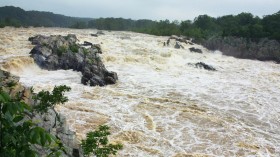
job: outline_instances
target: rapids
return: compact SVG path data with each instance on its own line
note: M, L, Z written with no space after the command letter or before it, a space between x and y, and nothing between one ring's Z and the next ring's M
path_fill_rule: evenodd
M203 54L191 53L188 49L192 45L184 45L185 49L175 49L171 47L163 47L163 43L168 38L129 32L106 32L97 38L89 35L98 30L81 30L57 28L6 28L0 29L0 61L1 67L20 77L20 82L27 86L33 86L35 91L44 90L50 90L56 85L66 84L72 88L71 92L67 93L69 100L66 104L57 106L56 110L67 117L67 122L71 129L77 132L78 140L84 138L86 133L101 124L110 125L112 134L109 139L114 142L120 142L124 144L124 149L119 152L117 156L132 156L146 157L150 156L169 157L206 156L280 156L280 65L275 63L241 59L224 56L219 52L210 52L197 44L193 46L203 50ZM70 70L49 71L40 69L33 61L28 54L33 47L27 39L37 34L53 35L57 34L66 35L70 33L76 34L80 42L87 41L100 44L103 50L102 59L107 69L118 73L119 79L117 84L104 87L91 87L83 86L80 82L81 74ZM195 68L187 64L188 63L204 62L211 65L218 70L214 72Z

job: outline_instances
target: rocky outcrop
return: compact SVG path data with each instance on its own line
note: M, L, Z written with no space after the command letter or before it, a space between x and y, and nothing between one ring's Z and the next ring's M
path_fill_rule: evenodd
M81 151L79 146L76 142L76 133L68 129L70 128L66 125L66 118L62 115L57 114L56 110L50 109L44 114L39 114L33 115L30 117L39 126L44 128L50 133L60 139L63 144L65 148L65 154L62 155L65 156L72 156L73 152L79 150L80 153ZM8 72L4 71L0 69L0 87L6 92L13 98L18 98L28 104L32 106L36 106L37 105L33 100L32 98L33 94L30 88L25 87L20 84L19 81L19 77L13 75ZM40 155L44 156L46 152L43 152L43 150L40 150L41 154ZM10 87L13 86L12 88Z
M65 69L63 70L71 69L82 72L82 77L81 81L84 85L97 86L102 86L116 83L118 78L116 73L107 70L101 60L100 54L102 53L100 45L91 43L86 41L81 45L76 43L77 39L75 35L69 35L65 36L56 35L52 36L45 36L39 35L28 39L36 46L30 52L31 56L34 60L41 68L50 70Z
M188 49L192 52L198 53L202 53L202 50L197 48L192 47Z
M213 66L206 64L203 62L199 62L194 64L192 63L188 63L189 66L193 66L193 67L207 70L212 71L217 71Z
M183 36L178 37L178 36L173 35L169 37L167 41L162 44L165 46L171 46L175 48L176 49L184 49L183 43L184 44L186 44L193 45L192 41L191 43L191 39ZM172 43L174 44L171 44Z
M217 50L221 51L224 55L233 56L238 58L251 59L256 59L264 61L269 60L276 61L274 62L280 63L280 45L279 41L274 40L270 40L266 38L256 40L243 38L231 37L217 37L206 40L201 44L210 50Z
M101 31L97 31L98 32L94 34L90 34L92 35L90 36L97 37L101 35L106 35Z

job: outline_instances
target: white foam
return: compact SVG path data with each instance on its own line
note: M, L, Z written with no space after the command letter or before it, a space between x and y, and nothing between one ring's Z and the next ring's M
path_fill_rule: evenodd
M49 89L55 85L65 84L71 86L72 90L68 95L70 100L66 105L58 109L61 113L66 115L69 122L73 122L71 128L82 135L95 127L87 127L104 122L111 126L113 134L111 139L120 140L126 145L118 156L173 156L177 154L206 154L216 156L280 156L280 96L280 65L273 63L239 59L223 56L218 52L212 53L197 45L190 46L186 45L184 50L178 50L171 47L163 47L163 43L167 38L128 32L105 32L105 35L96 38L89 35L97 30L83 30L35 28L21 31L27 39L30 34L59 34L76 33L80 41L87 41L95 43L100 43L104 52L101 56L108 70L116 71L120 77L117 84L104 87L86 87L80 84L81 74L70 70L47 71L31 67L26 67L23 72L17 73L21 78L21 82L29 86L34 86L36 90ZM215 67L219 71L213 72L194 68L187 63L204 62ZM204 54L190 53L188 47L195 47L203 49ZM15 38L13 42L22 42ZM11 31L6 28L5 32ZM110 57L115 59L105 59ZM121 134L129 133L125 136Z

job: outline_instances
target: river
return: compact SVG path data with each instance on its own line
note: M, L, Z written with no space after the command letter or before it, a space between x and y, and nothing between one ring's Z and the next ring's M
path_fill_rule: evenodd
M172 47L164 47L163 44L168 38L137 33L117 31L102 31L106 34L95 38L89 35L98 31L89 29L83 30L56 28L13 28L8 27L0 29L0 63L3 68L20 77L20 82L27 86L33 86L35 91L50 90L56 85L66 84L73 89L67 94L69 100L66 104L57 106L55 110L66 116L69 127L77 133L78 140L84 138L87 132L96 129L98 125L105 124L111 127L110 141L124 143L124 149L120 151L117 156L123 157L154 157L219 156L258 156L263 157L280 156L280 64L235 58L221 55L221 51L211 52L199 45L184 45L185 49L176 49ZM101 44L103 54L101 54L102 60L108 70L117 72L119 79L117 84L104 87L94 87L84 86L80 83L81 73L68 70L49 71L40 69L28 55L33 46L27 39L37 34L52 35L76 34L80 42L87 41ZM190 66L189 63L203 62L215 67L218 71L208 71ZM189 47L202 48L203 54L189 52Z

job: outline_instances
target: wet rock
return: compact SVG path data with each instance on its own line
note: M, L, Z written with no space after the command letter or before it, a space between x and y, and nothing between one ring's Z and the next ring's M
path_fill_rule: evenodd
M83 46L92 46L93 44L91 42L85 41L84 40Z
M184 49L184 48L181 44L180 42L176 41L176 43L174 47L176 49L182 49L180 48Z
M189 66L194 66L194 67L203 69L211 71L217 71L213 66L205 64L204 62L199 62L194 64L192 63L188 63Z
M53 36L43 36L39 35L34 37L28 38L32 43L36 45L30 52L31 56L34 60L40 67L44 69L52 70L65 69L63 70L72 69L81 72L83 76L81 82L86 85L95 86L104 86L108 84L112 84L116 83L117 79L116 73L108 71L105 67L103 63L99 54L102 54L101 46L98 44L93 44L89 42L85 41L84 44L80 45L76 43L77 39L75 35L59 36L61 35ZM91 46L90 48L82 47L84 46Z
M202 50L197 48L192 47L188 49L192 52L201 53L202 53Z
M210 50L218 50L222 52L225 55L231 56L239 58L250 59L257 59L262 61L266 61L269 60L274 61L278 63L280 63L280 42L275 40L271 40L266 38L258 39L250 39L234 37L215 37L217 38L212 38L203 42L202 45L209 49Z
M102 31L97 31L97 33L95 34L100 35L104 35L106 34Z
M95 37L99 37L98 36L97 34L91 34L91 36Z
M184 49L183 43L184 44L189 44L193 45L193 44L190 40L192 39L183 36L179 36L179 37L175 35L173 35L169 37L165 43L164 41L164 46L170 46L170 45L176 49Z

